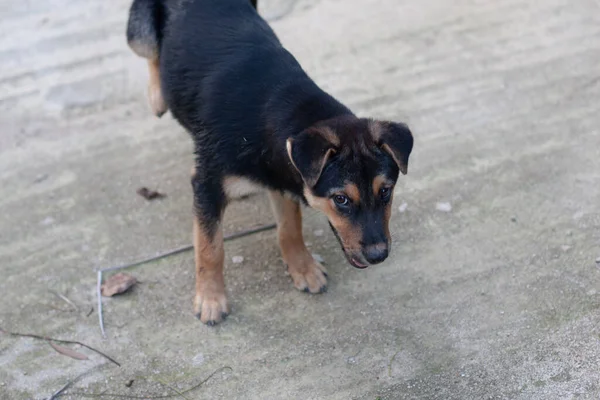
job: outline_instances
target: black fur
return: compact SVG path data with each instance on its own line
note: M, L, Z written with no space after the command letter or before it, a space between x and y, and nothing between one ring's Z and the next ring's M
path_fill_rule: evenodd
M290 192L302 198L304 181L287 156L286 139L297 135L317 122L342 115L352 115L348 109L316 86L289 52L284 49L271 29L247 0L198 0L185 3L186 11L174 15L163 38L160 58L162 82L165 99L173 115L193 136L196 144L197 170L194 186L199 208L215 219L222 210L214 207L215 202L223 203L224 196L220 188L220 180L227 175L244 176L274 189Z
M380 243L386 239L382 225L372 222L382 220L386 201L373 194L372 181L376 175L383 174L395 183L400 168L393 156L381 148L384 141L402 161L407 161L412 148L411 132L388 123L379 141L375 140L369 127L370 120L356 118L351 111L316 85L307 75L293 56L285 49L269 26L256 12L256 0L135 0L132 6L128 29L128 40L155 44L159 54L163 95L173 115L192 135L195 145L197 173L192 180L198 214L205 228L211 231L220 219L227 201L222 185L223 179L228 176L243 176L271 189L289 193L306 202L304 191L308 185L316 196L330 196L329 190L351 180L359 186L362 201L360 207L347 215L349 220L362 227L364 245ZM338 143L307 140L306 131L320 126L332 130L338 138ZM322 157L329 149L333 149L322 170L314 171L315 158ZM299 146L291 152L297 166L290 159L286 145L288 138Z

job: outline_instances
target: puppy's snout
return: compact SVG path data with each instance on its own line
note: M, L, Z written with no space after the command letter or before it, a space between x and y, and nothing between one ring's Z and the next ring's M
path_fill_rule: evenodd
M388 245L385 243L380 243L373 245L367 246L363 251L363 255L366 261L370 264L377 264L383 262L387 258L389 253L388 249Z

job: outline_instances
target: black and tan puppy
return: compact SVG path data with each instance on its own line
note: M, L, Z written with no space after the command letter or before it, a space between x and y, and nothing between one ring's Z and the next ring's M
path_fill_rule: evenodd
M303 241L300 203L304 203L325 213L349 263L358 268L382 262L389 255L390 237L388 226L394 187L400 172L406 175L408 159L414 142L411 133L405 124L360 118L314 83L290 53L283 48L273 31L256 11L256 2L248 0L134 0L130 13L127 34L130 47L139 55L148 59L150 71L149 97L154 112L160 116L169 109L182 126L190 132L195 143L196 161L192 181L195 202L194 239L196 266L195 311L203 322L212 325L222 320L229 312L223 277L224 250L221 220L228 201L252 184L269 190L278 227L278 237L283 257L296 288L311 293L323 293L327 288L326 271L312 258Z

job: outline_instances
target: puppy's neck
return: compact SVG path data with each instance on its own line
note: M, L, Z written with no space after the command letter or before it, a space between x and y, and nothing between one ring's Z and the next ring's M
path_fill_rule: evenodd
M342 116L350 116L354 115L349 109L319 87L308 77L308 79L283 85L275 92L268 105L267 114L269 118L268 124L278 137L283 141L298 134L319 122Z

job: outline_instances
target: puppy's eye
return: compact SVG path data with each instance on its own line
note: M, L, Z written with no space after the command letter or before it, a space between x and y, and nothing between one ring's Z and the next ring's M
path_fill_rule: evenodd
M385 199L389 198L389 197L391 193L391 189L388 187L382 187L379 192L381 197L381 198Z
M341 206L345 206L349 204L349 200L347 196L343 195L335 195L333 198L336 205Z

